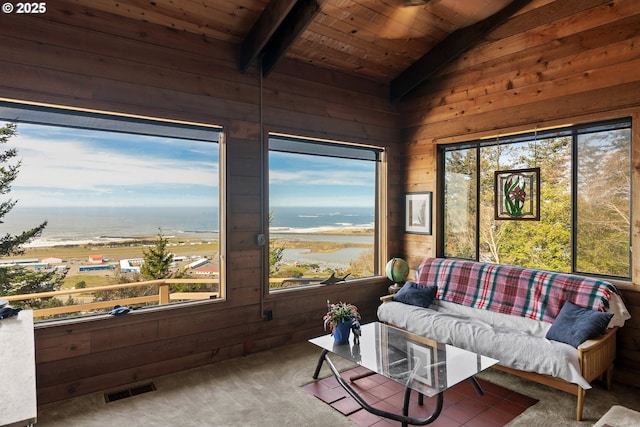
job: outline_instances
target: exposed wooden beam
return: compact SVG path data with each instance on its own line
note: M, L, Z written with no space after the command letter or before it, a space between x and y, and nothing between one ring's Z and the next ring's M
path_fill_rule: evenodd
M296 4L297 0L271 0L267 5L262 13L242 43L239 58L239 68L241 73L245 72L251 63L261 52Z
M291 11L279 27L263 51L262 64L262 74L264 78L269 74L277 62L295 40L305 29L320 9L316 0L298 0Z
M528 4L532 0L514 0L496 13L473 25L456 31L449 36L408 68L392 81L390 85L390 98L392 102L400 99L420 84L427 80L437 72L460 55L474 46L495 28L503 23L519 10Z

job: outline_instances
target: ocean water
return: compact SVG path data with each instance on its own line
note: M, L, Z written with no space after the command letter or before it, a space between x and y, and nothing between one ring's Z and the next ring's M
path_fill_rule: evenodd
M375 223L373 210L368 208L314 207L288 207L272 209L272 220L270 226L270 238L276 238L297 239L303 241L315 241L353 243L364 243L374 245L374 235L330 234L320 234L320 232L338 232L345 229L362 228L373 228ZM351 260L355 260L370 249L359 247L350 247L334 251L318 253L305 249L284 249L282 262L289 263L315 263L327 268L340 269L347 269Z
M29 208L16 207L3 218L4 223L0 224L0 233L16 234L34 227L46 220L48 224L41 236L26 246L51 246L67 244L95 243L156 236L160 230L165 237L175 236L210 238L216 237L219 231L217 212L214 208L198 207L183 207L127 207Z
M182 237L209 239L217 237L219 232L219 221L216 208L210 207L83 207L23 208L18 205L3 218L0 227L0 234L16 234L34 227L46 220L48 224L41 236L27 246L53 246L57 245L107 242L133 238L150 237L157 235L160 230L165 237ZM299 207L272 208L273 215L270 230L271 238L280 236L305 240L313 240L373 243L373 236L355 236L347 235L329 236L315 233L323 231L335 231L343 229L373 227L374 217L372 210L364 208L347 208L326 207L320 208Z
M370 208L352 208L330 207L277 207L271 209L272 217L270 228L270 233L312 233L316 232L337 230L349 228L372 228L374 225L374 211Z

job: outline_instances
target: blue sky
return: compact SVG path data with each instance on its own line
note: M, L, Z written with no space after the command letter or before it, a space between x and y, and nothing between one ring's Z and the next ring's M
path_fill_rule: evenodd
M218 144L99 131L18 123L18 136L11 139L1 150L16 147L23 164L8 196L19 201L17 207L130 206L211 206L218 203L219 173L219 157ZM270 207L296 206L369 207L374 206L375 178L375 162L280 153L270 153Z
M18 176L14 182L9 197L19 200L17 207L57 206L170 206L178 203L182 206L210 206L218 203L218 144L203 142L95 131L18 123L18 136L11 139L2 149L15 147L22 162Z
M271 152L269 156L270 180L269 186L270 207L304 206L321 207L338 207L342 206L351 207L373 207L375 202L375 162L324 157L308 155Z

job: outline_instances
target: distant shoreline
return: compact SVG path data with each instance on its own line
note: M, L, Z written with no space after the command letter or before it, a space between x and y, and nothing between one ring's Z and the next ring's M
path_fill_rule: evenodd
M104 235L93 238L78 238L80 239L63 238L59 240L43 238L37 239L22 246L26 250L44 248L48 248L84 246L125 245L139 242L145 244L155 241L158 236L115 236ZM365 227L355 227L351 228L326 229L315 231L304 230L286 231L275 230L269 232L279 240L284 238L281 236L302 236L307 235L330 236L373 236L374 232L373 228ZM189 233L189 236L167 235L162 236L168 240L183 241L216 240L220 234L216 231L194 231ZM198 234L209 234L209 238L202 236L198 236Z
M146 236L142 237L115 237L103 241L95 239L77 240L47 241L47 244L24 245L24 255L9 257L3 260L15 260L36 258L41 259L51 258L72 259L88 258L89 254L94 254L102 252L111 259L121 259L142 256L143 249L147 246L152 245L157 241L157 236ZM373 229L367 228L349 228L338 230L324 231L313 233L277 233L273 240L282 244L288 248L307 248L312 252L324 252L341 249L347 247L365 247L371 244L356 241L350 243L347 237L373 236ZM205 250L217 249L217 237L209 239L201 237L162 236L169 241L169 250L177 252L192 251L201 252ZM329 238L333 236L343 236L347 240L336 242L299 239L304 235L313 236L323 236ZM181 252L174 255L182 255Z
M359 236L363 235L368 236L373 236L374 232L373 228L364 227L362 228L344 228L330 229L318 231L292 231L288 232L276 231L270 231L270 235L282 236L293 235L291 236L306 235L325 235L329 236L333 235L346 236L352 236L356 235Z
M28 247L22 255L2 258L2 261L38 260L57 259L50 266L54 268L63 265L68 267L64 287L72 287L79 281L86 281L91 287L93 283L106 284L113 279L113 273L102 272L98 273L81 272L77 269L81 265L90 265L90 256L101 255L105 263L116 264L123 259L138 259L144 257L144 251L157 241L157 235L105 242L94 242L64 241L57 245ZM283 264L291 266L310 264L319 264L330 270L346 267L344 254L373 249L373 233L371 229L349 229L342 232L297 234L296 232L272 237L275 245L285 247ZM219 249L217 239L190 237L163 236L169 241L168 249L175 257L207 257L215 263Z

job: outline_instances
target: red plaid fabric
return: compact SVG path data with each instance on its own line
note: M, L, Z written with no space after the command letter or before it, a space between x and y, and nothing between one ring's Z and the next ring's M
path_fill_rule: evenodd
M418 283L429 285L434 284L438 286L437 298L471 307L540 320L552 323L558 315L565 301L570 301L577 305L597 311L608 311L610 296L618 291L615 286L606 281L574 275L517 267L469 261L437 258L428 258L419 266Z

